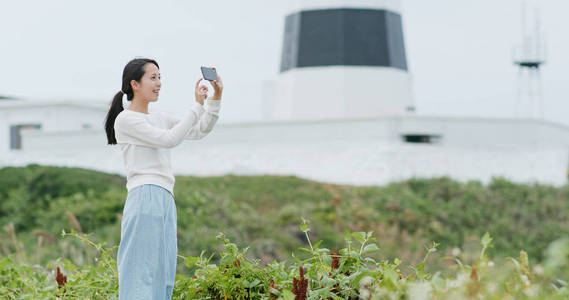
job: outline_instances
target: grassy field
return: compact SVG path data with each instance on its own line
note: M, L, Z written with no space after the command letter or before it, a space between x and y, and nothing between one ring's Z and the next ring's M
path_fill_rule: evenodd
M488 186L477 182L460 183L447 178L413 179L384 186L361 187L321 183L290 176L226 176L219 177L176 176L175 198L178 214L178 251L187 258L178 265L179 276L191 276L202 271L202 284L208 285L220 275L208 269L206 264L220 264L227 255L227 243L220 243L220 235L240 249L247 248L241 259L257 260L258 265L252 263L249 267L258 279L281 278L280 284L287 286L298 271L298 266L305 266L314 277L320 272L299 261L319 258L321 268L329 268L332 257L329 251L346 252L346 237L351 233L369 234L373 235L377 251L366 252L367 260L405 262L396 266L398 273L413 275L419 281L434 277L418 272L416 266L433 271L455 272L458 260L463 266L461 273L472 275L472 264L481 264L481 251L501 263L512 257L520 258L520 249L525 251L528 264L545 263L555 257L554 261L564 261L564 246L553 246L569 234L569 185L559 188L543 185L515 184L496 177ZM125 177L85 169L29 165L25 167L7 167L0 170L0 224L4 230L0 234L0 248L2 280L9 283L19 281L5 274L52 274L45 270L25 269L35 264L46 266L67 259L65 267L73 269L101 267L101 249L106 248L106 261L112 265L120 237L120 219L126 195ZM277 262L292 263L296 271L290 271L287 280L283 269L266 271L263 267L281 268ZM192 284L187 277L180 277L180 296L187 292ZM308 233L298 228L304 218L311 224L310 237L312 244L308 243ZM59 235L63 231L75 230L79 239L64 239ZM91 276L116 276L107 266ZM487 232L495 238L486 248L480 238ZM346 255L344 264L365 258ZM88 239L100 247L86 247L82 240ZM321 253L311 247L317 242L326 249ZM394 286L407 287L406 283L394 282ZM211 259L199 258L202 252ZM117 283L109 279L107 287ZM270 283L264 282L265 294ZM356 263L357 271L365 267ZM397 287L400 296L406 293ZM227 290L233 283L225 282Z
M546 247L553 241L569 234L569 186L558 188L541 185L519 185L497 178L486 186L478 182L459 183L448 178L414 179L385 186L359 187L321 183L290 176L226 176L220 177L192 177L180 176L176 178L175 197L178 214L178 240L180 252L190 255L221 250L216 235L222 232L241 247L251 246L250 255L268 263L275 259L280 261L290 259L292 251L307 245L306 237L297 229L301 218L310 219L314 228L311 236L331 249L342 247L344 231L373 231L381 250L376 259L397 258L413 263L420 261L426 252L424 246L435 241L440 244L440 257L460 249L466 261L475 258L480 249L479 239L486 231L498 237L493 248L488 250L491 255L502 257L519 255L519 249L525 249L531 258L541 262ZM15 253L23 260L35 263L43 263L63 255L82 265L85 258L73 244L61 243L56 236L64 229L91 233L96 241L117 245L120 239L120 219L126 195L125 177L83 169L31 165L21 168L0 168L0 224L5 229L0 237L0 255Z

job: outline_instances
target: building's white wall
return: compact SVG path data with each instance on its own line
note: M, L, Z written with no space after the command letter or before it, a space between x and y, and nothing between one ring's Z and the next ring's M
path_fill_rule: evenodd
M475 118L459 119L415 116L415 117L351 120L291 122L271 122L240 124L218 124L208 136L201 140L185 141L171 151L174 174L206 176L229 174L272 174L293 175L325 182L364 185L379 185L412 177L449 176L460 181L479 180L486 183L494 176L503 176L515 182L538 182L556 185L566 184L569 161L569 129L555 124L539 122ZM34 162L59 165L75 165L124 175L124 163L118 146L106 145L106 137L103 128L71 134L67 132L53 132L46 134L35 132L26 132L24 138L25 151L2 157L1 165L22 165L28 162ZM402 142L400 134L408 133L443 134L443 139L440 144L411 144Z
M249 143L254 142L263 143L282 142L303 144L318 141L369 141L395 144L402 143L402 134L413 134L442 135L441 145L460 148L493 148L498 149L509 146L532 148L537 147L569 147L569 128L557 124L537 121L505 119L459 118L410 116L406 117L375 118L365 119L288 122L265 122L234 124L218 124L207 139L215 143ZM23 133L25 150L56 149L65 145L71 148L92 148L106 145L106 137L102 125L98 128L75 131L66 130L45 132L33 131Z
M276 96L277 80L267 80L262 83L262 108L261 106L262 114L262 118L265 120L271 120L274 108Z
M90 149L99 149L107 143L105 132L103 127L96 129L86 129L70 131L71 130L45 132L35 131L26 131L22 133L23 139L22 148L26 151L52 151L62 149L71 149L70 151Z
M301 143L289 141L257 142L231 142L217 143L207 138L196 141L186 141L171 151L173 171L177 175L214 176L227 174L246 175L276 174L283 175L293 175L323 182L362 185L381 185L414 177L449 176L459 181L478 180L487 183L495 176L502 176L515 182L537 182L559 186L567 183L567 166L569 162L569 151L565 148L535 149L515 147L496 149L455 148L438 145L425 145L393 144L374 141L306 141ZM124 163L118 146L102 146L94 149L86 148L59 149L55 151L36 150L10 153L2 158L1 165L25 165L32 162L43 164L81 167L125 175ZM104 136L99 134L94 140L99 140Z
M534 120L512 119L470 118L452 118L438 117L410 116L401 122L397 131L401 133L411 133L442 134L444 145L462 147L496 147L513 145L530 146L544 146L551 145L556 146L563 145L569 148L569 128L564 126L552 123Z
M340 118L365 118L383 116L400 116L407 115L407 107L413 106L409 73L398 69L383 67L355 66L327 66L323 67L297 68L283 73L279 76L277 90L276 101L273 107L272 120L318 120Z
M477 180L487 183L495 176L503 176L515 182L538 182L560 186L567 182L567 169L569 154L568 149L521 149L514 147L506 149L480 149L456 148L432 145L387 144L379 142L353 142L343 141L306 143L301 145L293 143L279 142L267 143L215 144L204 141L203 143L186 143L172 152L173 169L175 173L202 176L222 175L230 173L241 175L266 174L296 175L302 177L324 182L353 184L358 185L381 185L391 182L416 177L449 176L460 181Z
M104 129L103 125L106 112L89 108L75 106L57 105L45 106L28 107L24 106L7 108L2 111L3 116L0 122L1 129L0 140L0 149L6 152L10 150L10 125L26 124L30 123L35 124L41 124L41 128L42 134L49 134L49 132L66 131L75 131L82 130L84 123L93 128ZM58 142L43 138L43 143L57 145ZM22 141L22 147L27 142L33 143L33 141ZM26 135L23 131L21 135Z
M287 0L289 3L287 14L301 11L322 9L339 8L351 8L384 9L399 13L401 12L401 0Z
M8 124L7 123L8 115L9 115L7 111L4 111L0 110L0 153L3 153L8 151L10 146L10 128Z

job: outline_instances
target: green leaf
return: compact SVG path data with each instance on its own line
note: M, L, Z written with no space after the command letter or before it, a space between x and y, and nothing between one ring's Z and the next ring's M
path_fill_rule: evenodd
M417 264L417 268L416 266L415 268L417 272L418 273L422 273L424 269L424 262L421 262L418 266Z
M198 261L199 259L200 258L196 257L189 256L185 258L184 263L186 266L187 267L191 267L195 265Z
M300 226L301 231L306 232L308 232L310 229L309 230L308 225L310 222L309 220L305 219L302 217L302 224Z
M381 286L389 287L389 288L393 289L397 289L397 284L399 280L399 274L394 271L390 269L386 269L383 274L384 278L381 282Z
M366 262L372 264L377 264L377 263L373 258L367 257L363 260Z
M336 284L336 280L327 276L325 276L321 281L321 282L324 286L325 287L331 287Z
M483 246L484 247L488 247L492 241L493 240L490 236L488 232L486 232L482 238L481 242Z
M282 293L284 300L293 300L295 299L295 295L291 292L293 291L287 290L283 290Z
M227 251L232 254L236 254L238 252L238 248L237 248L236 244L232 243L229 243L225 245Z
M247 286L250 288L254 287L260 284L261 282L260 280L256 279Z
M351 239L352 234L347 230L345 230L345 241L350 241Z
M379 248L375 243L371 243L371 244L366 245L363 250L363 254L367 254L372 253L378 250L379 250Z
M364 232L356 232L351 235L361 244L363 244L365 242L366 238L366 233Z
M232 255L225 255L222 259L220 263L221 268L222 267L225 267L227 265L233 265L234 260L234 256Z
M318 296L319 298L317 299L326 299L331 296L330 288L326 287L311 291L311 295L313 294Z
M351 287L357 288L361 285L360 284L361 279L367 276L369 276L373 278L377 278L379 274L366 268L363 268L354 274L357 276L353 277L351 285L353 286Z
M314 250L318 250L319 249L319 245L324 241L321 240L319 241L313 245Z
M401 260L399 258L395 258L394 260L394 264L395 266L399 266L401 264Z

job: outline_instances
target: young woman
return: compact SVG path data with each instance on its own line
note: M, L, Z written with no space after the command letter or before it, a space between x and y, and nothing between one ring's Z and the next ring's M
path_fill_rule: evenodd
M151 299L156 300L171 299L176 271L177 245L177 216L173 190L175 181L171 168L170 149L178 145L184 140L201 139L211 131L219 117L220 104L223 88L222 79L218 74L218 80L210 82L214 90L213 96L208 99L208 87L200 84L201 78L195 85L195 102L182 110L185 116L181 119L164 112L148 112L148 103L157 101L161 87L159 67L155 60L139 58L130 61L123 70L121 91L115 95L109 110L105 125L108 143L120 145L127 173L126 187L128 191L121 222L121 238L117 257L119 280L119 299ZM131 104L124 110L122 98L125 93ZM204 101L208 102L204 109Z

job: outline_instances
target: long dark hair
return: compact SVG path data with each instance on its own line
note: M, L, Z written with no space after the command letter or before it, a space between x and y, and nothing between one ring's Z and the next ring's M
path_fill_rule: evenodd
M127 95L127 101L133 101L134 93L130 84L132 80L139 82L142 77L145 73L144 66L148 63L153 63L159 69L158 63L154 60L145 58L135 58L126 64L123 71L121 91L116 94L113 99L105 121L105 128L109 146L111 145L117 144L115 136L114 125L115 120L119 113L124 110L122 102L123 92Z

